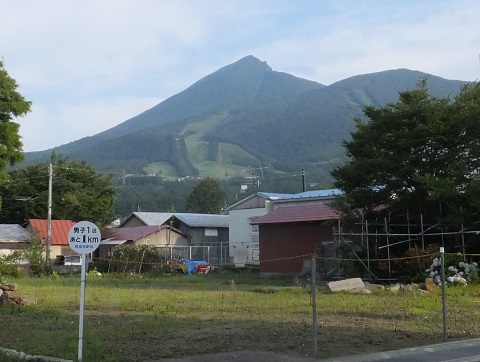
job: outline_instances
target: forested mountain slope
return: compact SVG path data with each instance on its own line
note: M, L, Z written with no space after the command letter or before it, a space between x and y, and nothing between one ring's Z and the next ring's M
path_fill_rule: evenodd
M86 160L99 170L121 174L155 174L170 178L199 175L225 178L253 174L255 169L260 169L273 176L295 172L303 168L318 176L319 181L327 181L332 164L343 161L344 153L341 143L343 139L347 139L354 128L354 118L363 116L362 109L366 105L380 106L397 100L399 91L414 88L420 80L426 78L433 94L443 96L457 93L463 81L447 80L420 72L402 69L355 76L327 86L284 73L273 71L267 64L252 56L248 56L201 79L180 93L173 96L144 112L104 132L55 148L55 152L73 159ZM52 150L26 154L26 163L48 160Z

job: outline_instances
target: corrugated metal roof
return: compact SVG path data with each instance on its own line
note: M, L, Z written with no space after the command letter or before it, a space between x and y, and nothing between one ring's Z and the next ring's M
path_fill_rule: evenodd
M191 227L206 227L229 228L229 215L207 214L181 213L177 213L179 214L174 214L175 217Z
M265 224L282 223L303 222L312 221L335 220L340 219L340 213L327 205L319 204L314 205L297 206L287 207L280 207L263 216L252 219L251 224Z
M167 226L163 225L160 226L157 225L153 226L142 226L136 227L114 228L108 228L101 231L102 239L107 239L121 241L125 241L129 240L136 241L140 239L144 238L159 231L159 230L167 228Z
M68 240L68 233L75 223L70 220L51 220L51 245L69 245ZM42 244L45 244L47 236L47 219L30 219L29 223L36 235L42 242Z
M0 224L0 242L4 241L13 242L24 242L29 241L32 237L32 233L27 230L20 225L16 224Z
M134 212L133 215L137 217L139 219L146 225L160 225L166 222L174 213L149 212Z
M181 221L186 224L192 227L228 227L229 223L229 215L209 214L181 213L168 213L146 212L134 212L133 215L134 215L147 225L160 225L166 222L170 217L174 216Z
M258 192L257 195L269 200L273 200L284 199L289 197L293 195L293 194L276 193L262 192Z

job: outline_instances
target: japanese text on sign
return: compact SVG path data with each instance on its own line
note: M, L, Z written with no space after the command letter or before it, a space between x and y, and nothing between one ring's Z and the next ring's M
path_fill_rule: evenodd
M81 221L74 225L70 230L68 234L68 242L71 248L75 251L82 254L87 254L92 252L97 249L101 241L101 233L99 228L94 224L88 221Z

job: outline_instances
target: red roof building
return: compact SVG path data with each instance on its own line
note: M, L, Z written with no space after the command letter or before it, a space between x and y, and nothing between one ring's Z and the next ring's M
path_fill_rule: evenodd
M68 220L51 220L51 239L50 241L51 245L64 245L69 246L68 239L68 233L75 223L75 222ZM47 219L29 219L29 225L32 232L41 240L43 245L45 245L47 237Z
M57 255L71 255L76 253L70 248L68 241L68 234L75 222L68 220L51 220L51 229L50 252L51 259L54 260ZM45 246L47 238L47 219L30 219L27 227L38 240Z

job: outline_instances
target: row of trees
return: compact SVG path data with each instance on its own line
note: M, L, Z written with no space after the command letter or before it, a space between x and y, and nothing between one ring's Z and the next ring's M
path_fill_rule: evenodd
M115 219L114 208L115 190L111 182L111 176L99 174L89 165L83 161L70 161L52 154L50 163L40 163L20 169L13 169L8 174L8 181L0 186L0 194L3 200L3 204L0 213L0 218L3 223L21 223L30 218L45 219L48 208L50 177L52 184L52 219L68 219L74 221L89 220L101 226L105 226ZM49 170L51 163L53 172L51 176Z

